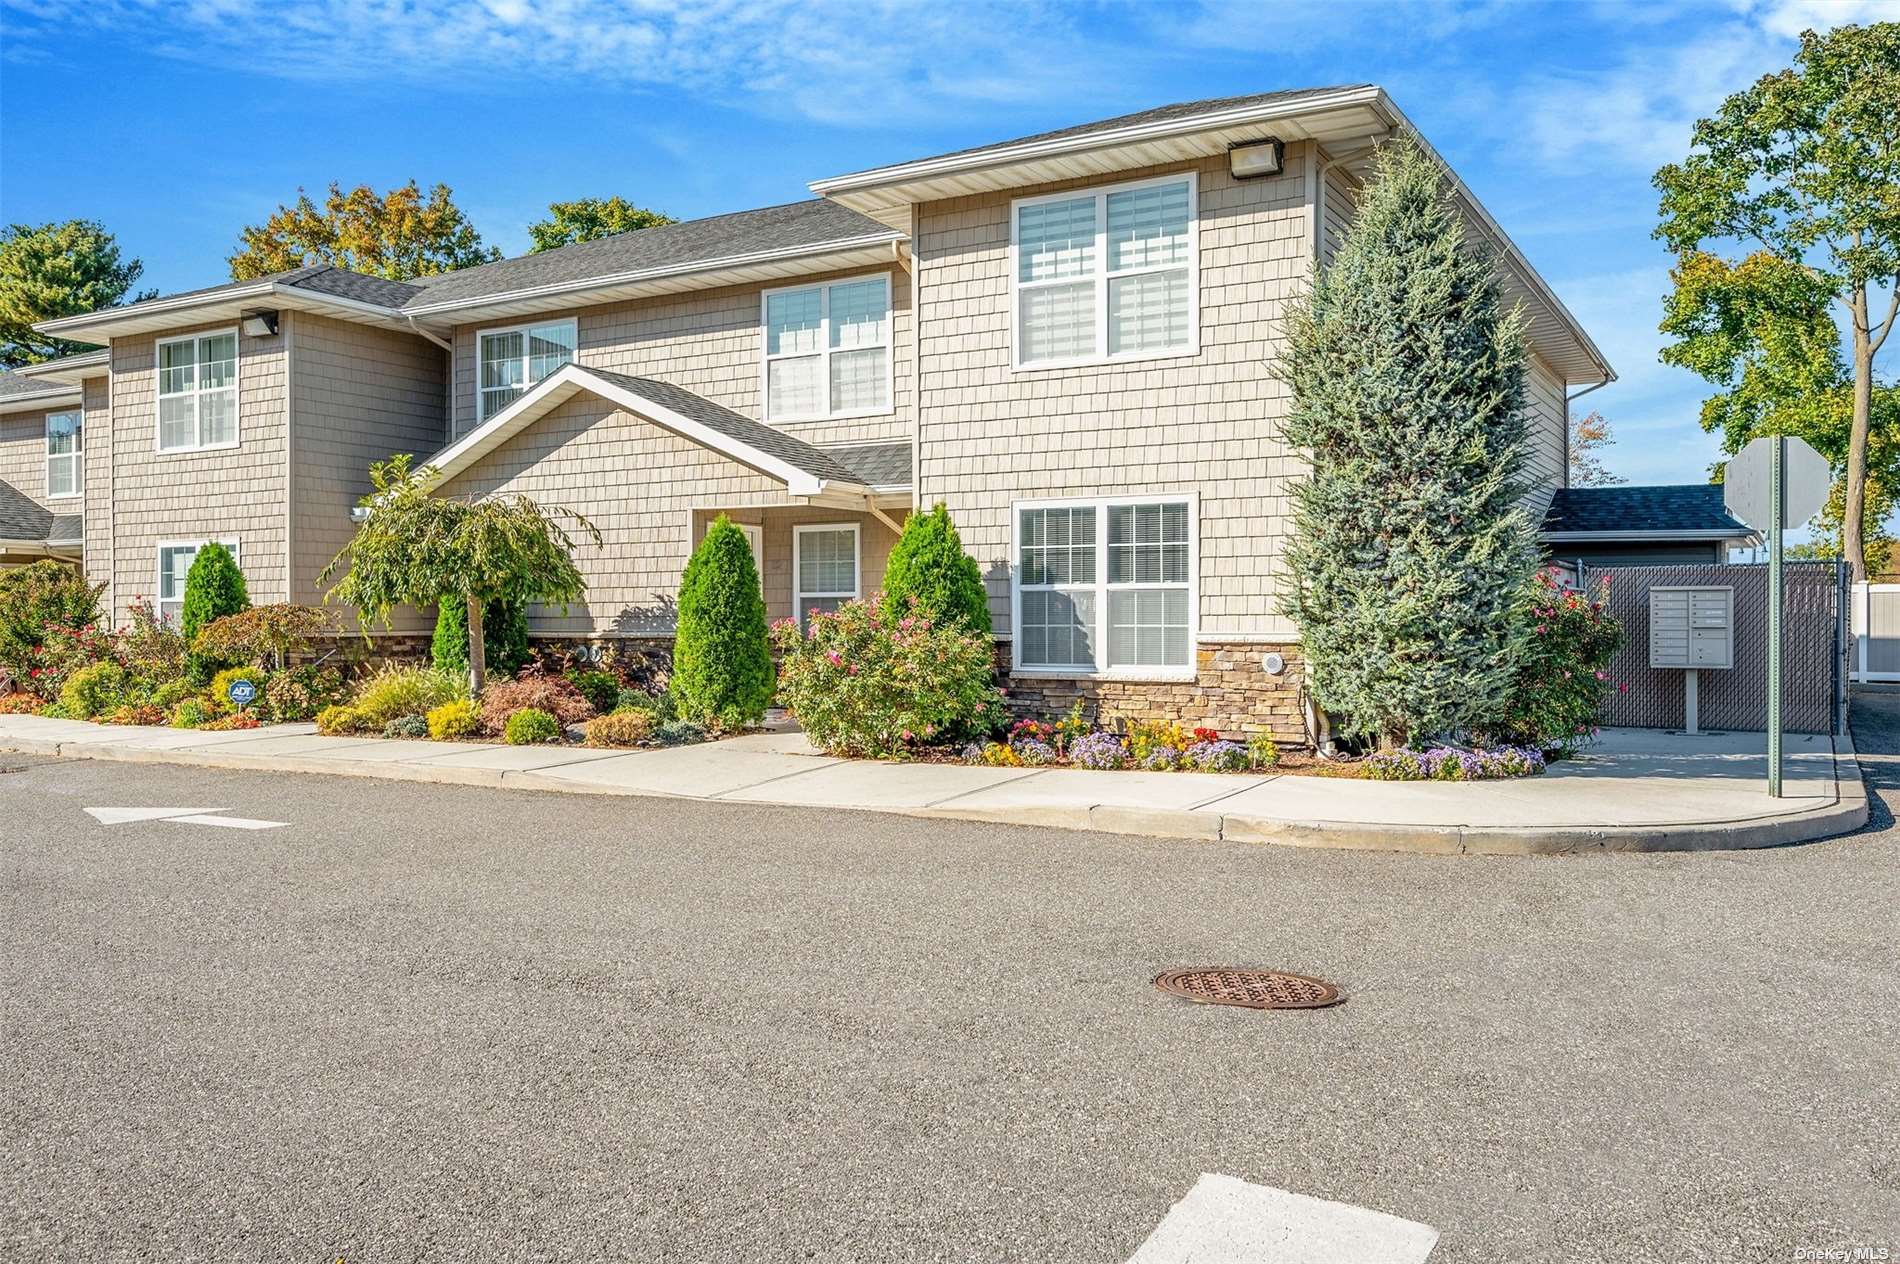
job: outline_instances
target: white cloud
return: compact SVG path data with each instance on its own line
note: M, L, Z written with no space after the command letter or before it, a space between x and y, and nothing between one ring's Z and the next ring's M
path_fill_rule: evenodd
M1767 31L1788 38L1798 37L1805 30L1823 31L1837 26L1894 20L1896 7L1892 0L1735 0L1736 6L1749 15Z
M1130 84L1095 72L1118 61L1134 72L1143 50L1106 46L1091 32L1086 13L1055 2L880 0L849 4L820 0L304 0L296 5L254 0L3 0L10 42L58 50L77 31L111 32L146 41L160 55L306 80L344 83L392 79L455 86L575 79L613 86L690 91L702 100L842 125L880 126L1035 100L1097 103Z

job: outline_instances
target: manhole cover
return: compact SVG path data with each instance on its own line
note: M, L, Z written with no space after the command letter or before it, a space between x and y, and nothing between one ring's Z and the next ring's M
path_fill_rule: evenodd
M1344 998L1334 984L1306 976L1276 971L1204 967L1166 971L1155 978L1154 984L1163 991L1198 1002L1268 1009L1320 1008L1335 1004Z

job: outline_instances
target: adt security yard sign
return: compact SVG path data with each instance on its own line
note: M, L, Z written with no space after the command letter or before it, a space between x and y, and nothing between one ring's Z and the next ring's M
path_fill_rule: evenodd
M1824 506L1831 482L1831 471L1825 459L1801 439L1784 436L1766 436L1752 440L1724 469L1724 505L1740 519L1766 534L1769 550L1768 671L1769 793L1776 798L1781 796L1782 746L1781 689L1783 598L1783 531L1788 522L1805 523Z
M231 703L240 708L244 708L254 701L257 693L255 684L248 680L240 678L232 681L228 687L227 694Z

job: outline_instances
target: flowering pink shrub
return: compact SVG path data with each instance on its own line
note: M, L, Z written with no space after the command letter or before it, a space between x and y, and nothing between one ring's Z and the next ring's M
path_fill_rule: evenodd
M1571 751L1595 735L1597 714L1605 695L1616 686L1606 668L1625 640L1621 626L1603 611L1608 597L1608 576L1589 594L1565 588L1553 569L1538 572L1526 604L1525 617L1530 623L1529 645L1520 663L1501 730L1504 738L1543 750Z
M770 630L779 658L778 702L792 712L811 741L830 753L889 757L915 744L944 740L954 734L987 727L1000 708L1000 694L993 682L992 648L988 637L968 630L962 623L939 625L916 612L914 600L902 611L890 611L880 593L867 600L854 600L831 612L812 612L802 633L795 621L783 620Z

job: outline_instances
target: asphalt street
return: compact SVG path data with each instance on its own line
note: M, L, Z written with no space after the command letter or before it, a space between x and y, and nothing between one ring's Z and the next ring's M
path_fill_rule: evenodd
M1451 858L1170 841L734 804L611 798L0 755L0 1143L0 1256L7 1260L1124 1261L1204 1171L1359 1205L1436 1226L1439 1261L1786 1261L1814 1250L1900 1245L1900 833L1900 694L1861 698L1856 727L1877 801L1871 827L1852 838L1766 852L1562 858ZM1207 963L1280 967L1337 981L1349 999L1331 1010L1275 1014L1188 1004L1150 986L1159 970ZM156 820L102 825L85 808L189 806L288 824L258 831Z

